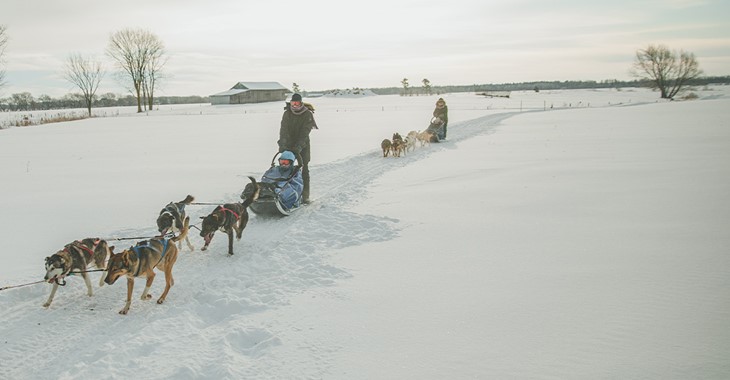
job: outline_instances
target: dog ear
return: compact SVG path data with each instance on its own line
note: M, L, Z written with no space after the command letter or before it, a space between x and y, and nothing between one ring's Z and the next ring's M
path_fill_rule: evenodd
M110 246L108 247L110 254L114 255L112 254L114 254L113 251L115 247L116 246Z
M123 254L129 251L126 251L126 250L119 254L124 256L122 256L122 260L123 262L125 267L128 267L131 263L129 258L129 254L125 255Z

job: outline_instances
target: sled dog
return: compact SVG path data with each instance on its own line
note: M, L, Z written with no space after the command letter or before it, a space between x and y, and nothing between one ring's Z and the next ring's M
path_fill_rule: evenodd
M420 146L422 147L426 145L430 145L431 142L435 135L432 133L428 131L424 131L418 134L418 139L420 142Z
M194 201L194 197L192 195L188 195L184 200L177 202L171 202L164 208L160 212L156 222L161 236L165 236L169 230L175 235L179 234L182 228L186 217L185 206L188 205ZM191 251L194 251L194 246L190 243L189 236L186 235L185 240L186 244ZM178 248L182 249L182 240L178 244Z
M406 144L406 151L410 151L415 150L416 146L416 143L418 139L418 132L414 130L411 130L407 135L404 140Z
M45 258L45 263L46 273L44 279L54 285L47 300L42 306L49 307L53 300L59 285L64 285L66 276L72 273L80 273L86 283L88 296L93 296L92 284L86 271L90 265L99 269L105 269L106 265L106 260L110 252L115 247L109 247L106 241L98 238L87 238L80 241L75 241L66 245L63 249L52 255ZM104 272L99 282L99 287L103 286Z
M216 231L220 230L228 235L228 254L233 256L233 232L236 231L236 240L240 240L249 218L248 208L259 196L261 185L252 177L248 177L253 185L255 190L242 202L238 203L227 203L217 207L207 216L201 217L202 221L200 236L204 238L205 243L202 250L206 251Z
M388 139L384 139L381 143L381 148L383 153L383 157L388 157L391 151L392 145L391 141Z
M404 156L405 154L405 142L401 135L397 132L393 134L392 139L392 145L391 149L395 157L400 157L402 153Z
M155 277L155 268L164 272L166 284L163 292L156 302L161 305L165 300L171 287L174 283L172 271L179 252L176 243L185 238L189 229L189 217L186 217L179 235L171 239L158 237L139 242L134 246L115 255L112 250L107 268L106 283L112 285L122 276L127 276L127 294L125 306L120 310L118 314L126 315L130 309L135 277L146 277L146 285L141 296L141 300L147 300L152 298L149 292Z

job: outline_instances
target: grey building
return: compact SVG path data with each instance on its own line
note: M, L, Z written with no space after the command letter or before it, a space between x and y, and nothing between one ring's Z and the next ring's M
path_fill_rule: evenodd
M277 101L282 101L286 99L286 94L292 92L277 82L238 82L229 90L209 96L212 105L221 104L234 104L255 103Z

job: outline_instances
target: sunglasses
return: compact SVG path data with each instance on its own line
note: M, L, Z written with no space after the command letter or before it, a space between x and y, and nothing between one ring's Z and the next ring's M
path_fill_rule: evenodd
M279 161L280 165L287 166L291 165L292 163L292 161L287 159L280 159Z

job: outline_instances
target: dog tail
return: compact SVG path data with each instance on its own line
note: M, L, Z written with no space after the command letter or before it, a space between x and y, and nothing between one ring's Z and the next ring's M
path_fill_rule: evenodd
M190 195L186 195L188 196L183 200L179 202L187 205L191 204L194 200L195 199L194 196Z
M185 218L183 227L178 236L174 237L171 239L173 242L177 242L185 238L187 235L189 231L189 220L190 220L189 216L186 216Z
M258 199L260 191L260 186L257 182L253 177L250 176L248 177L253 185L254 189L254 191L244 200L243 204L244 208L246 208L250 206L254 201Z

